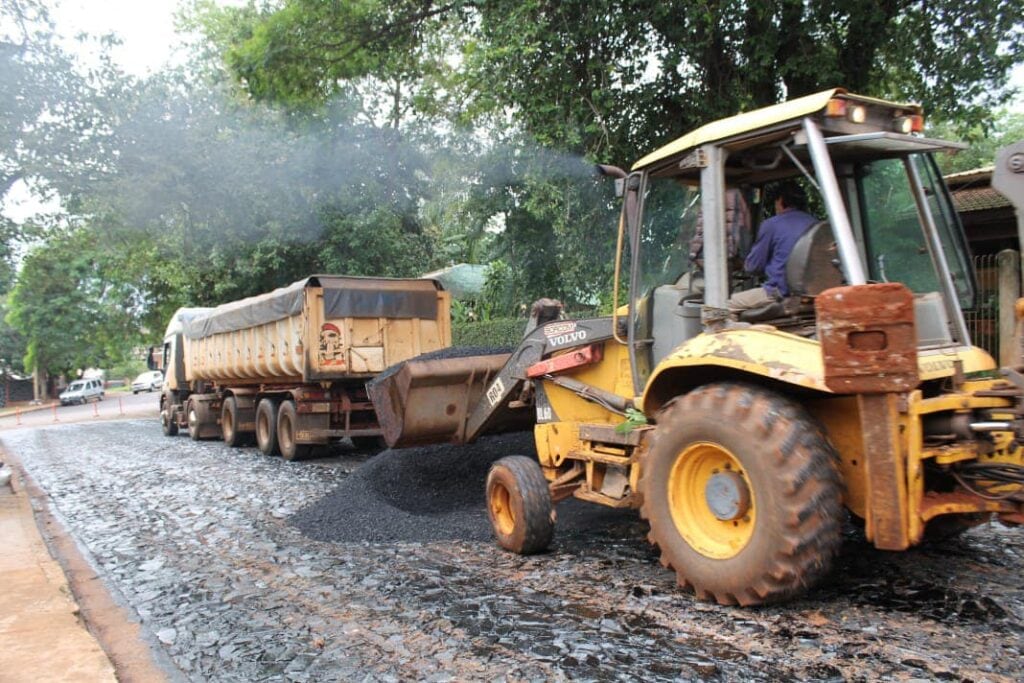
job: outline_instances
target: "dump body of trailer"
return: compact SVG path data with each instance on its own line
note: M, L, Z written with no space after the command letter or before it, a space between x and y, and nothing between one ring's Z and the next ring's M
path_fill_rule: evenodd
M382 432L365 389L366 380L394 364L424 353L450 346L450 297L435 280L391 279L322 275L311 277L275 291L205 310L184 310L175 316L165 341L163 356L169 379L161 400L161 419L168 436L185 426L193 439L221 437L232 446L255 441L262 451L294 459L308 456L311 446L350 436L359 446L377 443Z
M399 280L327 276L316 276L270 293L224 305L190 318L184 327L185 345L185 371L187 380L246 385L326 382L371 377L389 366L414 356L450 345L450 324L448 296L433 280Z

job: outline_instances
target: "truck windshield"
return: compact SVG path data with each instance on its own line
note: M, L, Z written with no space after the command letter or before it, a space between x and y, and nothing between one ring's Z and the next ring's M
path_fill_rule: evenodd
M939 276L928 249L903 159L886 159L857 165L856 172L861 198L862 216L870 276L873 281L902 283L916 293L941 292ZM973 306L973 282L961 228L931 155L916 154L911 157L921 177L924 189L962 309Z

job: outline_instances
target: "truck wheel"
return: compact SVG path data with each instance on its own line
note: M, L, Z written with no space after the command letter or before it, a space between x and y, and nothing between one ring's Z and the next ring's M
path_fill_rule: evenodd
M296 442L297 426L298 420L295 402L291 400L285 400L280 405L277 422L279 447L282 457L287 460L292 461L307 459L313 454L313 444L300 444Z
M221 419L222 435L223 440L229 447L240 447L246 445L247 437L244 433L239 432L237 428L237 418L238 412L237 401L234 396L229 396L223 402Z
M199 441L201 437L199 418L197 410L191 399L186 404L187 428L189 437L195 441Z
M259 400L256 413L256 436L258 449L265 455L272 456L280 454L278 439L277 418L280 401L269 398Z
M539 465L535 460L521 455L503 457L491 466L486 482L486 495L489 515L498 544L503 548L519 554L534 554L545 550L552 540L554 528L554 511L547 482Z
M179 429L177 421L174 417L172 409L167 407L166 403L162 401L161 404L161 414L160 414L162 430L164 435L169 437L173 437L177 435Z
M699 599L728 604L753 605L785 600L812 585L828 572L841 544L842 488L836 453L817 424L798 403L753 385L723 383L706 385L670 402L659 414L648 450L642 455L639 491L642 497L641 516L650 522L649 540L660 548L662 564L675 570L680 586L692 588Z

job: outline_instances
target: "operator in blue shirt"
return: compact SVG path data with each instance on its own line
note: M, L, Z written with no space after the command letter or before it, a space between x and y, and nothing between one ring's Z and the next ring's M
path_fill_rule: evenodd
M758 231L757 238L744 262L744 270L750 273L765 273L766 279L762 286L738 292L732 295L727 304L730 312L735 313L759 307L789 295L789 290L785 274L786 261L799 238L819 220L806 212L807 198L803 188L795 182L784 180L767 193L767 198L774 201L775 215L762 223Z

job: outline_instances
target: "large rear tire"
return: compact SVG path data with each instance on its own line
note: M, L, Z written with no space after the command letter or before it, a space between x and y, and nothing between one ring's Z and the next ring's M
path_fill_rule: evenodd
M842 490L836 453L813 418L797 403L758 386L728 383L706 385L670 402L659 414L649 449L642 455L639 491L642 497L641 516L650 522L649 540L660 548L662 564L675 570L680 586L691 588L700 599L727 604L753 605L781 601L796 595L820 580L829 571L841 544Z
M277 419L280 401L269 398L264 398L259 401L256 412L256 437L258 449L266 456L280 455L278 440Z
M515 455L502 458L491 466L486 483L486 495L489 515L497 542L501 547L516 553L525 555L538 553L548 548L552 539L554 530L554 512L547 481L538 463L527 456Z
M311 458L315 447L311 444L297 444L297 431L298 417L295 402L291 400L286 400L281 403L278 414L277 425L279 446L282 457L290 462Z
M237 401L234 396L229 396L223 402L221 418L222 437L224 442L231 447L240 447L246 444L247 439L245 435L238 430L238 410Z

